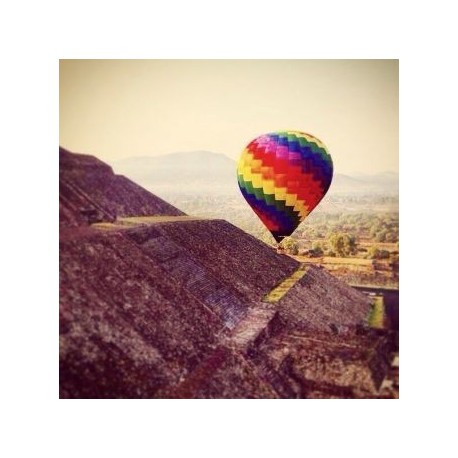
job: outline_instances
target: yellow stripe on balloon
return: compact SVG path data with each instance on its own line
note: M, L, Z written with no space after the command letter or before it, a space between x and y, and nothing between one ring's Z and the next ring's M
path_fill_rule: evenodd
M245 166L245 162L241 160L240 160L237 165L237 174L239 175L243 175L243 173Z
M294 206L294 211L300 212L299 213L299 215L301 219L305 218L309 213L308 208L305 204L303 200L297 200Z
M274 194L275 191L274 180L264 180L263 183L263 190L264 194L268 194L270 195Z
M247 150L245 150L245 155L243 160L245 165L247 165L247 166L251 164L254 158L254 157L253 153L252 153Z
M275 187L274 190L275 196L275 200L286 200L286 196L287 192L286 187L281 188Z
M253 159L250 164L251 168L254 173L260 173L262 164L262 161L258 159Z
M240 157L238 163L239 164L244 162L248 153L247 149L244 149L242 152Z
M246 165L243 169L242 174L244 180L246 181L250 181L252 180L252 176L251 167L247 166Z
M238 163L238 167L237 169L239 174L242 174L245 167L249 167L253 159L253 154L248 152L249 151L245 149L242 153L241 157Z
M263 183L262 174L258 173L253 173L252 176L252 181L251 179L254 188L261 188L263 187Z
M286 194L286 205L289 206L294 206L297 200L297 194Z
M304 211L299 212L299 217L301 222L308 216L310 212L306 210L302 210Z

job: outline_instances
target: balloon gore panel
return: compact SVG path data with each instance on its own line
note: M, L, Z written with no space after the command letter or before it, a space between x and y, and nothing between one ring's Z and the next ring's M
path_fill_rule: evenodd
M237 174L239 187L245 199L279 243L285 236L291 235L297 227L318 204L322 199L328 190L332 181L333 169L332 159L323 143L318 139L309 134L297 131L280 131L259 136L248 144L241 154L237 169Z

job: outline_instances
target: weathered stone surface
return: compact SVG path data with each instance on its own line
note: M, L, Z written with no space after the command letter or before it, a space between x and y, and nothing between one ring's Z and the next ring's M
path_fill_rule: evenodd
M183 213L124 178L113 175L110 167L93 157L73 154L60 149L60 398L215 398L388 397L393 392L380 386L388 370L391 347L388 333L369 331L365 323L369 310L367 297L314 266L277 303L267 304L262 301L264 296L300 266L293 258L278 254L266 245L223 220L172 220ZM150 215L171 215L170 220L138 225L90 226L91 222L111 222L121 216Z
M76 226L101 221L113 221L118 216L163 215L183 215L184 213L142 188L125 177L114 174L111 167L94 157L86 155L71 153L61 147L59 151L60 179L59 185L60 222L61 226Z
M389 366L388 356L389 350L389 342L387 338L373 333L365 336L349 335L341 336L324 333L286 333L282 331L276 335L251 349L251 359L259 365L265 364L275 370L289 390L294 393L294 397L300 398L321 397L329 395L333 397L376 397Z

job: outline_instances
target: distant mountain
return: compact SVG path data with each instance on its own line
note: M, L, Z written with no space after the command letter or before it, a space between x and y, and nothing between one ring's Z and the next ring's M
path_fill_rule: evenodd
M112 163L115 172L126 176L152 192L165 197L169 197L177 195L193 194L219 196L233 196L239 194L236 178L236 162L225 155L206 151L195 151L168 154L159 156L133 157ZM373 175L356 174L351 176L343 174L335 173L329 194L348 195L374 194L395 195L399 193L399 174L391 172L386 172Z
M167 154L158 156L144 157L134 157L125 159L112 164L115 171L132 179L147 189L160 195L192 194L197 193L203 194L222 195L232 194L238 190L235 179L236 175L236 165L235 161L222 154L205 151L193 151Z
M330 189L330 194L372 194L395 195L399 193L399 174L392 172L385 172L373 175L359 174L351 176L337 173L334 175L333 182Z

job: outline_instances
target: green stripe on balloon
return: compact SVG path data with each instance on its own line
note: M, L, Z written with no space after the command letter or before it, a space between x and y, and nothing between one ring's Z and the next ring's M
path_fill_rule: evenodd
M284 211L286 206L286 201L284 200L278 199L280 200L276 200L275 203L276 209L280 211Z
M246 183L243 177L243 175L239 174L238 175L238 182L241 188L246 189Z
M247 180L246 182L245 180L245 188L248 193L252 195L255 195L254 189L252 183L252 182Z
M254 193L257 199L261 200L265 200L264 197L263 189L261 188L254 188Z
M264 197L265 200L268 205L276 206L275 205L276 201L275 200L275 195L273 194L266 194Z

